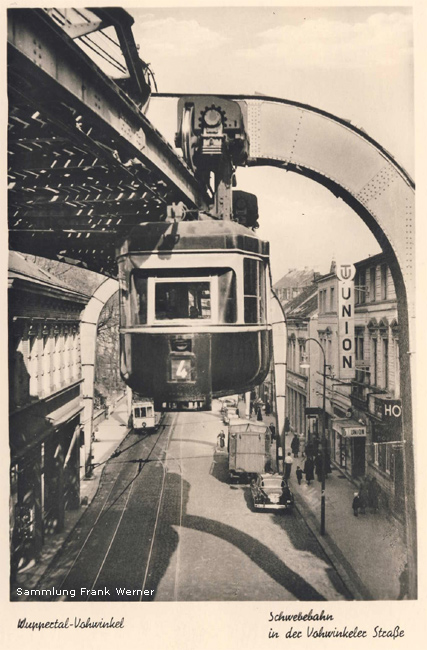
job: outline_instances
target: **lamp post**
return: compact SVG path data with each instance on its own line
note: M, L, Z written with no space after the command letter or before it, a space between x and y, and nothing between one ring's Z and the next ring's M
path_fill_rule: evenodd
M320 342L314 338L310 337L305 340L305 342L314 341L319 347L322 352L323 358L323 381L322 404L322 464L321 487L321 513L320 534L325 535L325 494L326 462L326 442L325 431L326 409L326 357L324 349ZM300 364L300 368L306 368L310 367L310 364Z

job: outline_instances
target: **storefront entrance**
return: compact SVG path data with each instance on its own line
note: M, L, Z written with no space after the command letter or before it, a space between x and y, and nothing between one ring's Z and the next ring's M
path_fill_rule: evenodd
M356 437L351 440L353 449L352 450L352 465L351 469L352 477L355 478L365 475L365 437Z
M366 427L350 419L344 418L334 419L332 424L335 435L335 460L342 469L348 471L353 478L355 478L365 475L365 453Z

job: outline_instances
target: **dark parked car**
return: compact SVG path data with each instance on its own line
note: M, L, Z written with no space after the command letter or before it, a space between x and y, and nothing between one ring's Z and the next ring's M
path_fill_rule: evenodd
M294 497L286 481L281 474L275 474L263 473L256 476L251 483L251 489L254 507L257 509L291 510L294 505Z

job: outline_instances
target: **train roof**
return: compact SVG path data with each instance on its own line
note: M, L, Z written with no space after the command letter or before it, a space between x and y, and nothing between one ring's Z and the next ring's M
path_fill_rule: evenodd
M209 219L201 221L166 222L156 223L145 223L134 228L121 247L119 254L142 252L153 252L169 254L185 250L192 251L225 249L226 250L238 250L265 256L269 255L269 244L258 238L253 231L238 223L231 221L218 221Z

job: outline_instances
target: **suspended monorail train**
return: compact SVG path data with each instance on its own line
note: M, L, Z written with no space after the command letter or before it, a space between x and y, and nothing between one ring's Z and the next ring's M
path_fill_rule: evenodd
M269 245L255 236L253 231L231 220L200 219L192 221L149 223L138 225L117 250L119 274L121 314L121 372L126 382L133 390L153 398L157 410L209 410L213 397L246 392L262 382L269 370L271 353L271 328L268 317L270 292L268 271Z

